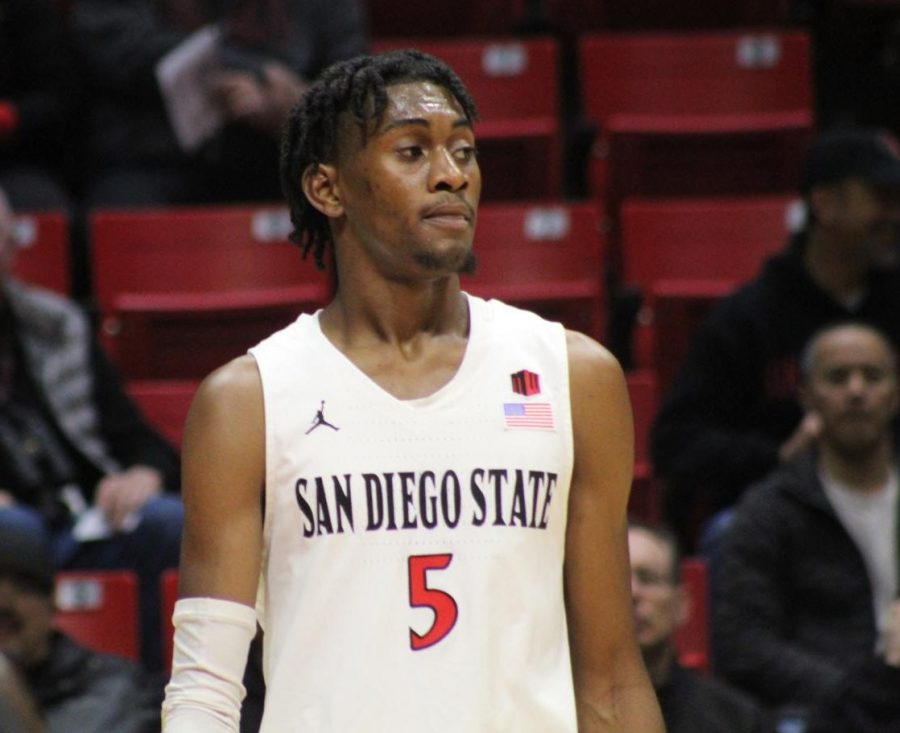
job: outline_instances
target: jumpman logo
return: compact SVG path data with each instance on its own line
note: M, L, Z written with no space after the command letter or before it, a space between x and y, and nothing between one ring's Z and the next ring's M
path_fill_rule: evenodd
M339 431L338 427L328 422L324 416L324 401L323 399L319 411L318 409L311 425L305 434L309 434L315 429L321 426L325 426L334 429L332 430Z

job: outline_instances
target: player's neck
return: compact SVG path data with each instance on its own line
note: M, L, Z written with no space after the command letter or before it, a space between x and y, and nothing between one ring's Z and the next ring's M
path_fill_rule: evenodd
M468 332L468 307L459 287L458 277L451 276L424 283L400 283L372 279L363 288L342 280L335 298L322 314L321 324L324 332L331 339L348 345L372 343L389 344L400 347L428 336L466 336Z
M820 463L826 472L841 483L862 493L869 493L883 488L890 474L892 463L892 442L886 438L864 451L850 455L824 442L820 448Z

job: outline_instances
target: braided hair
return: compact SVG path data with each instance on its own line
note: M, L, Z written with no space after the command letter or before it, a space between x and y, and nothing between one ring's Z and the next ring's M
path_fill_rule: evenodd
M365 135L379 126L388 104L387 87L393 84L424 81L436 84L449 91L460 105L468 121L473 122L478 118L475 103L460 79L450 67L435 57L415 50L403 50L374 55L363 55L339 62L326 69L318 80L307 90L287 121L281 144L280 171L282 189L286 197L294 230L289 238L301 247L304 258L312 251L318 269L325 269L325 250L333 242L328 218L308 202L300 184L303 174L309 166L334 161L338 155L340 116L347 112Z

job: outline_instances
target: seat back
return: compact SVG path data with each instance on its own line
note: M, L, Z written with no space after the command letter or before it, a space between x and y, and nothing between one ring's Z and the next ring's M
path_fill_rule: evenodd
M413 47L436 56L449 64L467 86L478 107L480 119L475 126L483 181L483 200L490 201L558 196L561 192L562 149L560 115L559 49L556 41L549 38L406 39L390 38L373 42L374 51Z
M57 573L55 597L57 610L55 618L55 626L82 644L96 651L119 655L136 661L139 657L138 606L138 591L136 575L129 571L65 571Z
M142 380L126 383L126 391L136 403L148 421L167 439L176 447L181 446L186 417L198 385L195 380Z
M69 220L67 216L60 212L21 213L15 217L14 224L18 248L11 266L11 274L24 282L42 287L69 296L71 285Z
M606 243L600 229L600 216L596 205L588 202L576 203L545 201L526 203L484 204L480 207L475 238L476 272L461 277L463 288L476 295L496 298L533 310L546 317L599 338L603 332L604 320L602 277Z
M629 502L629 515L653 525L660 520L662 509L657 485L653 475L649 452L649 441L650 431L658 409L658 394L655 374L650 370L634 370L626 373L626 382L631 403L634 425L634 477Z
M781 195L721 198L628 199L623 202L620 211L620 237L625 281L647 293L658 280L730 280L736 285L754 276L767 256L783 248L786 238L795 221L796 201L792 195Z
M123 374L130 379L199 379L216 367L237 356L271 332L291 322L302 311L311 311L327 303L331 293L330 281L309 262L303 262L299 250L286 239L291 227L285 207L226 206L188 209L173 208L126 211L95 211L90 218L95 290L102 317L102 338Z
M708 567L705 561L698 557L687 557L682 560L681 567L682 579L690 599L691 609L687 623L676 632L675 639L680 661L683 666L703 671L709 670L710 664Z
M610 33L587 34L580 39L578 52L580 65L583 107L587 117L606 127L614 116L656 115L689 117L732 116L811 111L813 101L809 36L800 31L769 31L761 32L722 31L701 33L614 34Z
M757 33L721 32L670 34L595 34L583 36L578 47L582 103L585 117L599 127L600 135L588 162L591 191L604 198L614 219L620 202L629 196L713 195L793 191L796 187L804 155L813 133L813 102L809 36L802 32L774 31Z
M798 225L802 209L791 194L732 198L626 199L620 209L620 247L623 263L623 281L641 292L644 301L631 339L636 364L655 370L661 395L667 390L682 362L696 328L717 300L757 274L767 257L783 248L789 232Z
M174 628L172 620L175 604L178 598L178 591L179 573L178 569L173 568L164 571L160 578L161 588L161 614L163 649L163 671L171 671L174 646Z
M544 16L571 38L588 31L608 30L626 30L631 31L716 29L784 26L789 18L790 0L732 0L726 3L715 0L695 0L689 3L664 0L538 0L544 8Z

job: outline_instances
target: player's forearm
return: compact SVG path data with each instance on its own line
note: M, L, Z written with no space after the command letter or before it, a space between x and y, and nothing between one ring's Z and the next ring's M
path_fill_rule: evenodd
M649 684L637 683L626 687L617 687L602 695L583 692L576 695L577 716L579 733L665 733L665 729L654 690Z

